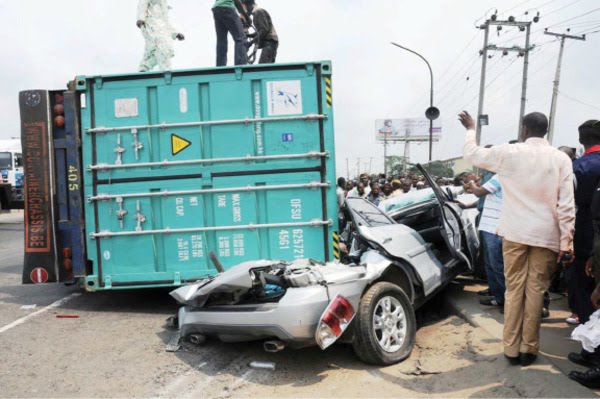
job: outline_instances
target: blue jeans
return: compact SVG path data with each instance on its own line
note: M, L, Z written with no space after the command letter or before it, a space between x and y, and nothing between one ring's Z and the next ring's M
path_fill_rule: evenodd
M502 239L500 236L488 232L482 231L481 234L483 242L485 265L490 292L499 304L503 304L506 287L505 288L504 265L503 256Z
M234 8L226 7L217 7L212 9L214 17L217 40L217 46L216 51L217 53L216 66L225 66L227 63L228 41L227 33L230 33L235 43L235 50L234 59L235 65L243 65L247 64L247 55L246 38L240 17Z

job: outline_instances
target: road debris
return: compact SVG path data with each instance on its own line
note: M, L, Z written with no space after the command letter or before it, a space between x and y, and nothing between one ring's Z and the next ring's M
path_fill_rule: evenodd
M175 331L171 336L167 344L166 349L167 352L177 352L181 347L181 338L180 333L179 331Z
M276 367L275 363L271 362L270 362L253 361L249 363L249 367L256 369L258 369L274 371Z

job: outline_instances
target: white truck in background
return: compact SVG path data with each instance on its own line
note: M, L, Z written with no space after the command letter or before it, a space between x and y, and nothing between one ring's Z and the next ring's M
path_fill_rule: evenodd
M24 201L24 192L23 179L24 179L21 143L21 139L5 139L0 141L0 211L7 211L13 209L23 209Z

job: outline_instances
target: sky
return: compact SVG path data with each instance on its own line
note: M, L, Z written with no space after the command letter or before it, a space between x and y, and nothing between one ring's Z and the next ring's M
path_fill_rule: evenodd
M497 10L500 19L514 15L518 20L530 20L540 11L540 21L532 26L532 35L526 111L549 112L559 47L555 39L543 34L545 27L562 34L571 27L571 34L600 31L600 10L597 0L367 0L262 0L257 2L270 12L280 38L278 63L331 60L333 64L334 110L337 174L354 176L359 170L377 173L383 170L383 145L375 139L375 119L421 117L429 104L429 74L424 62L414 55L392 46L393 41L417 51L429 60L434 74L434 103L441 110L442 140L433 147L433 160L460 156L465 132L457 121L456 114L464 109L476 115L481 65L479 53L483 43L483 31L475 27ZM3 60L0 64L0 108L5 111L0 119L0 139L19 136L18 92L27 89L61 89L76 75L106 74L135 72L143 53L143 39L135 24L137 0L18 0L0 0L0 36ZM568 40L565 48L557 112L554 145L578 146L577 126L589 119L600 119L600 33L591 33L585 41ZM492 51L493 58L489 59L484 113L489 114L490 124L483 129L482 144L499 144L517 137L523 58ZM212 0L170 0L172 22L186 37L185 42L175 42L174 69L214 66L216 38L211 10ZM490 43L508 47L525 45L525 37L516 28L490 33ZM411 162L427 162L428 144L411 144ZM388 155L404 155L403 143L388 146Z

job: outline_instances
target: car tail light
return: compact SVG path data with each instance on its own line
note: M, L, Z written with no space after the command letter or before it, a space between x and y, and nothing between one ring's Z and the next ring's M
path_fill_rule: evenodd
M352 306L347 299L340 295L339 295L331 301L321 317L317 329L315 338L318 345L324 350L333 344L343 333L348 327L355 316L355 312Z

